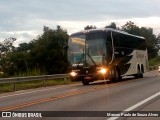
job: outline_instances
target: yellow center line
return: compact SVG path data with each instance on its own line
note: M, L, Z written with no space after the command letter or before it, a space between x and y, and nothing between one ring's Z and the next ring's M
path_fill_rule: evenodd
M81 90L70 92L55 96L41 99L35 100L28 102L23 103L11 106L0 108L0 111L9 111L22 108L24 107L28 107L29 106L38 104L46 102L53 101L58 99L62 99L63 98L72 96L80 94L82 94L97 90L106 88L106 86L98 86L100 87L96 87L89 89L85 90Z

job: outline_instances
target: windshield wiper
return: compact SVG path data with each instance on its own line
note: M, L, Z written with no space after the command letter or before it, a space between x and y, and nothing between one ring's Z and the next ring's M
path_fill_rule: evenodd
M89 53L89 49L88 47L87 54L88 56L91 60L96 67L96 64L92 57L91 57Z
M95 66L97 66L95 62L89 53L89 49L88 48L87 53L88 56ZM81 65L79 64L83 61L81 60L84 60L84 49L83 52L82 56L78 62L77 65L77 67ZM86 57L85 60L86 62ZM83 62L83 64L84 64L84 63Z

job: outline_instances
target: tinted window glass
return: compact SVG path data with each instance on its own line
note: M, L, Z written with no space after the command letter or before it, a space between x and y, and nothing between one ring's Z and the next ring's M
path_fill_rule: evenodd
M112 33L114 42L113 42L115 47L119 47L120 46L119 41L119 34L115 32Z
M146 46L145 39L139 38L134 36L130 36L125 34L119 33L114 32L113 35L114 42L114 46L117 47L129 48L134 49L145 50L146 48Z
M100 39L104 38L104 32L95 32L87 34L86 38L87 36L87 40L88 40L92 39L90 40L95 39Z
M146 46L145 39L142 39L138 38L138 44L137 49L144 50L146 49Z
M132 36L129 36L124 34L120 34L119 39L120 45L121 47L132 48L136 49L137 47L137 38Z

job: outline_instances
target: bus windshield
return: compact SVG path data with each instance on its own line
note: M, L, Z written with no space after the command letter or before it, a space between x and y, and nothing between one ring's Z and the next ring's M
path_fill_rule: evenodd
M102 39L94 39L92 40L87 40L86 42L88 51L87 51L91 57L91 59L88 55L86 58L87 63L91 64L95 64L90 60L93 59L93 60L97 65L102 64L102 60L104 55L105 55L105 50L103 49L104 47L104 40Z
M103 60L103 58L106 54L105 44L105 40L102 33L91 33L87 36L86 45L88 51L87 52L89 53L90 57L88 55L86 58L87 63L92 64L94 64L91 59L93 59L93 60L97 65L101 65Z
M70 64L74 65L79 64L81 63L78 63L84 61L84 57L85 43L85 35L77 35L79 36L74 36L69 38L68 45L69 45L68 54L68 59L70 63Z
M69 46L68 53L68 59L70 63L72 66L83 65L84 63L84 62L90 65L101 65L103 61L103 59L106 54L105 42L105 38L103 36L102 32L100 33L89 33L85 35L84 34L82 35L71 36L69 39L68 46Z

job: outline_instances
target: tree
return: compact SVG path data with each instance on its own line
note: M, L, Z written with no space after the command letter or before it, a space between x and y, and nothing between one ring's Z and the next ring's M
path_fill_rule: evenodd
M160 32L157 37L157 47L159 55L160 55Z
M27 75L31 75L29 73L35 70L40 71L39 74L47 74L64 73L67 69L68 65L67 60L67 56L63 56L63 51L64 43L67 43L68 39L68 35L66 30L62 29L61 26L57 26L56 29L52 29L48 27L44 26L43 33L42 35L39 35L37 39L35 39L28 43L21 43L16 49L13 45L13 42L17 39L11 38L9 38L0 43L1 58L0 59L0 72L2 72L6 74L2 77L7 77L12 76L16 74L17 75L27 73L26 76Z
M43 33L35 42L35 46L34 48L30 50L29 54L30 68L39 68L42 73L50 74L59 73L63 73L66 71L67 67L67 58L64 58L63 53L64 42L65 43L66 43L68 39L68 36L67 31L66 31L59 26L58 25L56 29L51 29L48 27L44 26Z
M6 39L2 42L0 42L0 52L2 53L6 53L11 51L16 47L13 46L13 42L16 41L16 38L13 38L11 37Z
M18 48L17 46L17 51L22 52L26 52L32 49L33 47L34 49L34 41L32 41L28 43L23 43L19 44Z
M130 21L128 22L124 25L121 27L121 30L125 31L131 34L137 35L141 35L140 29L136 24L135 26L134 22Z
M109 25L104 27L106 28L110 28L117 29L116 23L114 22L113 22Z
M9 54L10 54L14 51L15 47L13 46L13 42L17 40L16 39L11 37L6 39L0 43L0 72L5 74L2 75L5 76L6 76L6 77L10 75L13 75L14 71L13 73L14 69L14 66L11 60L10 59Z
M84 30L95 29L96 29L96 26L94 25L87 25L88 26L84 27Z

